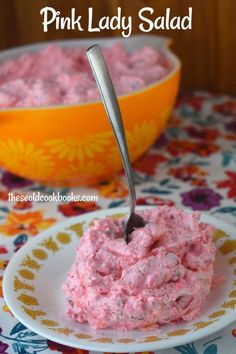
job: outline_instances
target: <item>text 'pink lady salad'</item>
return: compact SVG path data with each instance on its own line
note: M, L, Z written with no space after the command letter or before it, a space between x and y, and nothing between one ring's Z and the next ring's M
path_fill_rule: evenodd
M140 329L145 330L156 328L161 325L180 320L190 321L199 315L209 293L214 279L215 248L212 238L214 230L213 226L200 221L200 215L197 211L191 214L172 207L165 206L138 212L144 219L146 224L144 228L136 229L131 235L131 242L127 245L123 239L124 223L122 219L117 220L109 218L95 221L91 227L85 232L78 247L75 260L68 274L63 288L67 301L67 308L68 316L82 323L87 322L93 327L99 329L110 328L123 330Z
M56 45L50 45L38 52L30 53L26 53L16 58L9 59L0 65L0 108L47 106L62 104L73 104L99 100L100 96L89 65L87 59L85 49L69 48L63 48ZM121 95L141 89L150 84L165 77L170 71L171 65L167 59L161 51L147 46L141 48L131 53L127 52L122 45L116 44L103 50L105 58L108 64L117 94Z

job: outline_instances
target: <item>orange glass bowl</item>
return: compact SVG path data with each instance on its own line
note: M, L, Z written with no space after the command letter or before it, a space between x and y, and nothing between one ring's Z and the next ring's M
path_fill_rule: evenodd
M14 108L0 110L0 166L19 176L38 181L44 184L56 186L85 186L109 179L122 168L122 164L114 137L108 120L101 102L90 102L85 104L62 105L48 107ZM125 127L131 160L134 161L150 147L162 132L171 113L178 92L181 65L179 60L168 48L170 41L162 37L137 35L124 40L116 38L60 41L54 42L65 47L88 47L95 43L105 46L109 46L120 40L129 52L144 45L162 48L171 62L173 67L170 73L165 78L134 93L120 96L119 100ZM37 51L49 43L44 43L7 50L0 53L0 61L30 51Z

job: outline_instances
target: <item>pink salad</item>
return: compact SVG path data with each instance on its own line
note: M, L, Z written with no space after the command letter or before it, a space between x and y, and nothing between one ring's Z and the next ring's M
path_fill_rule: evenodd
M56 45L49 45L39 52L33 53L26 53L18 57L10 59L0 65L0 108L46 106L61 104L72 104L98 100L100 97L87 60L85 49L67 48L63 48ZM124 94L141 89L150 84L165 77L170 71L171 65L161 50L146 46L131 53L127 52L122 45L116 44L111 47L104 49L105 58L108 64L115 87L118 95Z
M215 248L212 238L214 231L214 226L200 222L200 214L196 212L189 214L175 208L165 206L139 212L143 217L146 223L144 228L135 230L131 236L131 242L127 245L123 238L124 220L106 219L94 221L93 225L85 232L78 247L75 260L68 274L63 288L67 301L67 308L68 316L82 323L87 322L93 327L99 329L110 328L122 330L140 329L144 330L156 328L161 325L180 320L190 321L199 315L213 284L214 277Z

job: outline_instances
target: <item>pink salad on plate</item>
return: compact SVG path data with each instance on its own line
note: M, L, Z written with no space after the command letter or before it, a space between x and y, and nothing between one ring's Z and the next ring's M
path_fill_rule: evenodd
M214 266L216 250L213 241L214 226L200 221L200 216L198 212L188 213L173 207L164 206L145 210L137 212L145 219L145 227L132 231L130 244L126 244L123 238L124 226L124 219L115 219L109 218L95 220L93 224L84 234L79 244L74 262L68 274L63 288L67 303L67 310L68 316L82 323L88 322L91 326L97 329L109 328L123 330L139 329L144 330L156 328L162 325L180 320L191 321L199 315L205 303L214 281Z

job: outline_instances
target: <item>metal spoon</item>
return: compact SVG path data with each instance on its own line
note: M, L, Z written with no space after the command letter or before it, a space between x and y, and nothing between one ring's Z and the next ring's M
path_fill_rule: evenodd
M111 78L106 64L100 47L97 45L93 45L87 51L87 56L95 78L107 115L112 127L121 155L126 176L127 177L129 193L130 214L125 226L124 235L124 239L128 245L129 239L129 235L135 228L144 227L144 222L142 217L135 213L136 197L134 180L133 179L133 174L129 157L127 144L123 124L120 110L117 98Z

